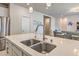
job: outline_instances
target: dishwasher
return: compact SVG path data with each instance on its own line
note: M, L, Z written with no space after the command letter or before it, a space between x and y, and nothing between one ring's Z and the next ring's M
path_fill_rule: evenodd
M0 37L0 51L5 50L6 43L6 39L4 37Z

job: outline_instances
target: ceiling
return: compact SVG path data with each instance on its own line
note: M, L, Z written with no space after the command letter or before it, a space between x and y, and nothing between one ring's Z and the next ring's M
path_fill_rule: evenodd
M31 6L35 9L33 10L37 10L36 11L44 13L55 17L62 17L60 16L65 15L72 14L68 12L71 8L78 7L79 7L79 3L52 3L52 6L47 9L46 8L46 4L44 3L30 3L30 5L28 7L28 5L25 4L27 3L16 3L19 5L27 8L30 6ZM77 14L79 14L78 12ZM74 13L73 12L73 14L74 14ZM75 14L76 14L76 13L75 12Z

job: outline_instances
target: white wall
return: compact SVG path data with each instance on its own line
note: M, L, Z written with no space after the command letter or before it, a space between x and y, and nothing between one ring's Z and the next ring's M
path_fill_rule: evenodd
M57 28L62 30L60 31L67 31L76 32L77 31L77 27L76 29L77 25L76 24L78 20L77 17L78 19L78 15L71 15L67 16L63 17L65 18L60 18L56 20L58 21L55 23L57 23L56 27L59 27ZM70 21L72 24L73 25L68 25L69 23ZM61 20L61 19L62 19L62 23Z
M8 14L8 8L2 7L0 7L0 16L8 16L9 12Z
M67 24L67 31L76 32L77 30L77 18L73 15L74 16L68 16L67 19L68 24L70 22L73 24L71 26Z
M60 23L59 24L60 20L59 22L60 18L55 18L55 30L61 31L59 30L61 30Z
M28 9L25 8L21 6L14 4L10 4L10 13L11 25L10 23L11 27L10 25L11 29L10 27L11 33L12 34L21 34L22 33L21 26L21 20L23 16L26 16L31 18L30 22L31 21L30 23L31 27L31 32L33 32L35 27L37 26L35 26L33 21L38 21L42 23L43 23L43 15L47 15L39 12L34 11L32 14L30 14L28 13ZM54 17L49 16L51 17L51 23L52 21L51 25L52 24L51 26L53 31L55 27L55 22Z
M22 16L26 15L27 13L27 9L23 7L13 4L10 4L10 34L17 34L21 33L21 22Z

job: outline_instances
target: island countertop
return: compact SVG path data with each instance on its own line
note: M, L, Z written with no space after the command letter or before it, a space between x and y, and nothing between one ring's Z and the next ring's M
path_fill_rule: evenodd
M49 43L52 44L57 45L55 46L57 47L50 52L51 53L42 54L27 46L21 43L21 41L31 39L35 38L34 37L34 33L29 33L27 34L20 34L16 35L6 36L7 40L11 41L12 43L13 41L13 45L14 44L24 51L24 52L28 52L30 55L35 56L74 56L79 55L79 41L73 40L62 38L49 36L45 36L48 38L44 41ZM39 38L36 40L38 40L42 41L43 40ZM53 41L52 43L50 41L51 38Z

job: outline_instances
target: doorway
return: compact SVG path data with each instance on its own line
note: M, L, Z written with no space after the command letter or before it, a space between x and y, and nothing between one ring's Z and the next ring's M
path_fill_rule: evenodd
M51 17L47 16L44 16L44 34L46 35L50 35L51 25Z

